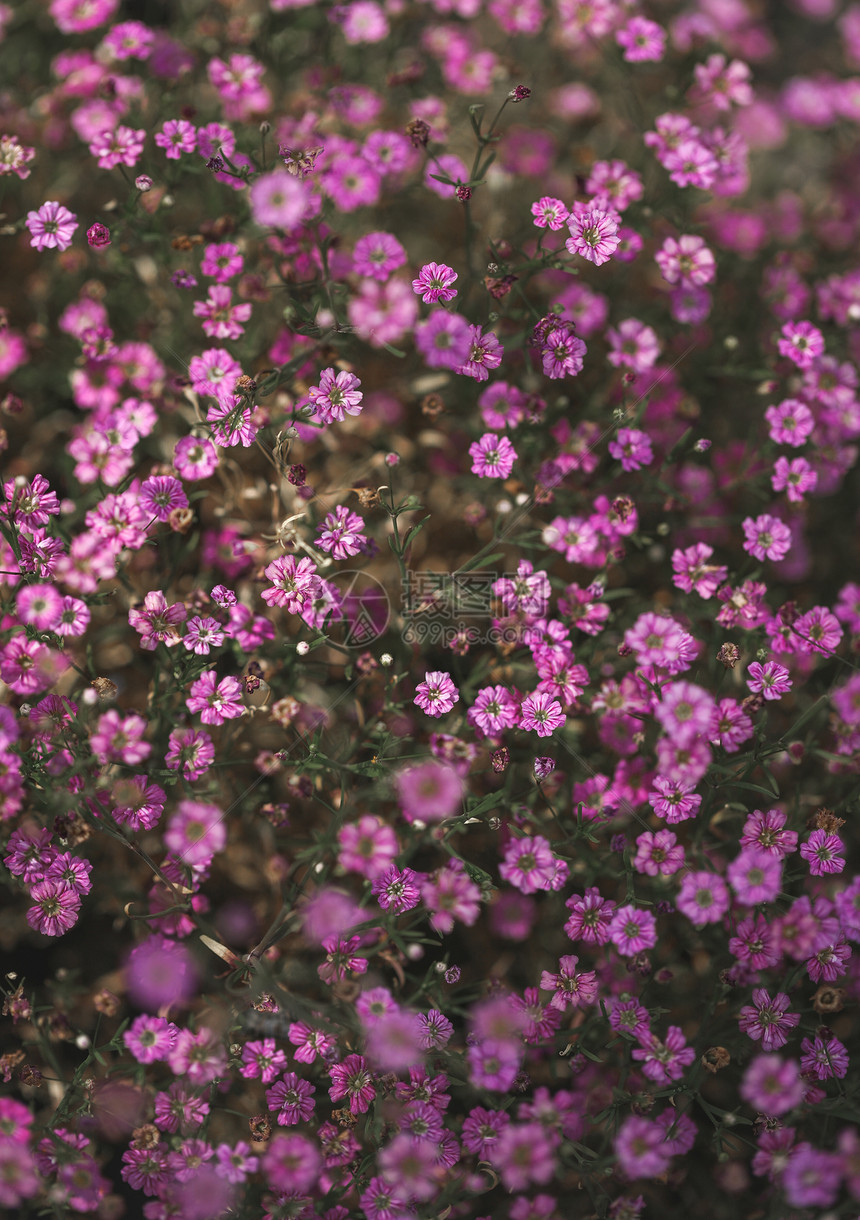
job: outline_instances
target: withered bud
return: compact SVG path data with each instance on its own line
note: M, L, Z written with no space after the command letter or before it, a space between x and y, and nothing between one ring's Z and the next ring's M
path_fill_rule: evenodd
M59 815L55 818L53 827L54 832L63 843L71 847L77 846L85 842L91 837L92 831L89 825L74 811L70 811L67 815Z
M469 186L463 185L459 185L456 190L456 198L463 203L468 202L472 196L472 190Z
M764 1131L773 1131L782 1129L782 1123L779 1118L758 1113L754 1121L752 1127L753 1133L757 1139Z
M728 643L720 645L720 650L717 654L717 660L729 670L733 670L740 659L740 650L737 644L731 644Z
M830 810L824 807L822 807L816 810L809 823L811 829L818 829L823 830L828 833L836 834L845 823L844 820L838 817Z
M302 463L297 463L290 466L287 475L288 482L292 485L298 487L303 486L306 481L306 468Z
M4 452L9 448L8 434L4 428L0 428L0 453Z
M655 1098L646 1094L639 1094L632 1102L631 1106L632 1112L641 1117L646 1116L653 1108L655 1104Z
M379 668L379 664L374 656L369 652L364 652L356 659L356 670L363 676L368 676L374 672Z
M508 768L510 755L507 747L500 747L492 752L491 759L493 770L497 773L502 773Z
M738 646L730 642L724 642L716 655L716 659L727 669L733 669L737 663L740 657L740 652Z
M278 803L266 802L260 809L260 813L277 829L281 829L285 828L289 825L288 810L288 805L284 803Z
M237 394L252 394L256 392L257 388L257 383L254 378L246 374L242 374L235 383L233 391Z
M120 998L107 989L103 988L94 995L93 999L93 1003L96 1010L103 1015L110 1017L115 1016L119 1010L121 1003Z
M378 490L364 487L357 487L353 489L359 501L360 506L367 509L378 507L380 503L380 498Z
M394 72L390 73L387 79L387 84L389 88L393 88L403 84L408 84L413 83L421 79L425 71L425 67L420 61L415 60L404 68Z
M441 396L435 393L431 393L424 396L421 402L421 411L424 416L430 420L433 421L445 411L445 404Z
M116 698L118 691L117 685L109 679L102 677L98 677L91 682L101 701L109 701Z
M133 1130L130 1143L132 1148L139 1150L150 1150L156 1147L160 1140L160 1133L157 1127L153 1124L147 1123Z
M0 1079L5 1080L9 1080L13 1071L24 1059L26 1054L21 1050L12 1051L0 1056Z
M423 120L419 118L413 118L407 124L405 130L406 134L415 148L426 148L429 141L430 129L429 125Z
M617 654L621 657L627 657L633 654L633 650L631 646L624 641L617 646Z
M257 1012L272 1013L276 1013L280 1011L278 1003L270 993L264 992L260 994L257 1000L253 1002L252 1006Z
M815 1011L820 1014L836 1013L842 1010L844 1006L844 989L825 984L818 988L812 998L812 1004Z
M30 1018L32 1011L30 1003L23 990L23 984L19 984L15 991L4 999L1 1012L3 1016L11 1016L16 1024L19 1019Z
M215 174L224 170L224 161L220 156L216 155L210 158L206 163L206 168Z
M189 506L174 508L169 515L168 520L168 524L173 531L184 535L188 533L194 521L194 515L193 511Z
M355 1115L347 1108L332 1110L332 1116L339 1126L349 1129L355 1128L357 1122L357 1115Z
M495 299L501 299L508 294L519 277L510 274L499 278L489 277L484 277L484 284L491 296Z
M531 95L531 89L523 85L518 85L511 90L508 96L513 103L518 103L528 99Z
M20 415L23 411L24 405L21 399L15 394L7 393L0 403L0 410L4 414L10 416L15 416Z
M171 242L171 249L178 251L187 252L193 249L194 243L190 236L182 234L175 237Z
M731 1057L728 1051L723 1046L714 1046L706 1050L701 1057L701 1064L710 1074L715 1074L730 1063Z
M614 513L619 517L622 522L626 522L635 510L635 503L627 496L621 496L615 498L612 502L611 507Z
M757 713L764 705L764 696L760 693L750 695L743 700L741 705L744 712L749 715Z
M55 1010L44 1020L38 1023L47 1030L50 1041L70 1041L75 1036L66 1014L59 1010Z
M270 1121L266 1115L262 1114L249 1118L249 1128L252 1139L256 1142L265 1142L269 1140L271 1136L271 1125Z
M32 1064L25 1064L20 1070L18 1074L22 1083L28 1086L36 1088L40 1087L43 1082L43 1076L40 1070Z

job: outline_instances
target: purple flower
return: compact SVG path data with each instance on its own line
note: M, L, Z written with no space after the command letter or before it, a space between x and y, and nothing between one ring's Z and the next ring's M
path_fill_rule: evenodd
M58 202L49 200L37 210L28 213L25 223L31 234L31 246L40 251L56 248L62 251L68 248L72 242L73 235L78 226L78 222L74 214Z
M741 1083L740 1092L745 1101L756 1110L770 1116L781 1116L797 1106L803 1098L804 1088L797 1060L784 1060L779 1054L759 1055L749 1066Z
M609 260L619 245L617 213L598 209L587 209L579 211L575 208L574 213L570 215L567 221L571 236L565 241L566 249L571 253L577 253L596 266L600 266Z
M789 671L783 666L770 660L763 666L757 662L752 662L748 667L748 674L747 685L753 693L761 693L765 700L773 701L778 699L790 690L793 684L789 676Z
M800 1015L787 1012L791 1000L785 993L779 992L772 998L765 988L755 988L752 994L753 1005L744 1006L741 1010L739 1024L741 1030L754 1040L761 1041L762 1049L769 1052L780 1048L785 1045L788 1039L788 1032L799 1024Z

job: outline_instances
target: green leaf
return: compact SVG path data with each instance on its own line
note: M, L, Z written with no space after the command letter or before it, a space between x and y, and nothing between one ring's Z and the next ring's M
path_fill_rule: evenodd
M412 526L407 533L403 541L403 550L405 550L420 532L423 526L430 518L432 514L428 514L418 523Z

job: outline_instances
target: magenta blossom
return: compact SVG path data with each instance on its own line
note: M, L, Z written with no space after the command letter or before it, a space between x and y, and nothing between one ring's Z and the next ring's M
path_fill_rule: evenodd
M28 212L25 223L31 234L30 245L39 251L50 249L66 250L71 244L74 233L78 226L78 221L73 213L56 201L47 201L36 211Z

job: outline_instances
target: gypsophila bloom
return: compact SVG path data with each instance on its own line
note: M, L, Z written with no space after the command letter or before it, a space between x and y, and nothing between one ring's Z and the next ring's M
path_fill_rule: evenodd
M96 222L87 230L87 241L91 248L98 249L105 248L111 244L111 237L109 228L101 223Z
M643 1074L649 1079L662 1085L681 1078L685 1069L696 1059L696 1053L693 1047L688 1046L680 1027L669 1026L665 1040L661 1041L655 1034L647 1032L639 1036L640 1046L631 1052L632 1059L641 1061Z
M741 1030L754 1040L761 1042L762 1049L766 1051L776 1050L787 1044L789 1032L800 1023L800 1014L789 1013L790 998L785 993L779 992L772 997L765 988L754 988L752 995L752 1005L744 1006L741 1010L739 1024Z
M628 471L639 470L653 462L653 454L650 439L646 432L636 429L620 428L615 439L608 444L609 453L620 462L623 470Z
M800 855L808 862L810 873L814 876L824 876L842 872L845 867L845 860L842 854L844 846L838 835L817 828L811 833L807 842L800 847Z
M566 249L571 253L580 255L596 266L600 266L608 261L619 245L617 213L595 209L572 213L567 221L571 236L565 242Z
M769 559L774 562L779 562L787 555L792 545L792 530L779 519L769 514L762 514L754 519L747 517L742 523L745 535L744 550L759 560Z
M521 706L520 727L529 731L535 731L541 737L548 737L559 727L565 723L566 718L557 699L544 692L537 691L525 698Z
M413 291L420 296L424 303L446 302L452 300L457 294L457 290L451 286L458 278L457 273L450 267L445 264L430 262L423 266L417 278L412 281Z
M562 228L569 215L569 211L562 201L554 197L544 196L531 205L531 212L535 226L542 228L548 228L552 231L557 231Z
M343 421L346 414L355 415L360 414L363 395L358 388L361 383L357 377L350 373L342 371L336 373L334 368L328 368L320 374L320 384L309 389L309 397L314 408L314 417L324 424Z
M371 892L377 896L379 904L384 910L397 914L414 908L420 902L420 892L416 883L416 876L412 869L406 868L401 871L392 865L373 880Z
M482 478L507 478L510 474L517 456L515 449L508 438L491 433L487 433L470 446L469 454L472 459L472 472Z
M51 249L66 250L71 244L74 233L78 226L78 221L73 213L56 201L45 202L37 211L30 211L27 215L25 223L31 234L30 245L40 251Z
M439 717L452 709L455 703L459 701L459 693L448 673L441 671L426 672L424 681L418 684L413 702L428 715L435 717Z
M577 972L578 957L566 954L559 959L559 973L543 971L539 988L553 992L550 1002L552 1007L563 1011L569 1008L578 1008L596 1003L598 991L597 977L594 971Z
M763 665L757 662L752 662L748 667L748 675L747 684L752 693L761 693L766 700L773 701L779 699L792 688L793 683L790 678L788 670L783 666L775 662L770 661Z
M616 41L623 50L625 60L632 63L641 62L654 62L662 59L666 43L666 32L656 23L640 16L634 16L620 29L616 31Z
M799 1064L794 1060L784 1060L779 1054L760 1055L752 1061L743 1078L740 1088L741 1096L756 1110L771 1116L781 1116L799 1104L803 1097L804 1087L800 1074Z
M703 871L691 871L683 877L676 901L678 909L684 914L698 927L719 922L729 906L730 898L727 885L719 875Z
M677 239L667 238L659 251L655 255L655 259L666 282L672 285L679 284L684 287L700 287L712 281L715 275L715 260L713 254L705 244L704 239L694 235L684 235Z
M609 938L622 955L632 956L656 945L656 921L654 915L631 904L627 904L616 909L609 924Z
M801 369L809 369L824 351L824 340L821 331L807 321L796 322L788 322L782 328L778 346L780 354L790 359Z

